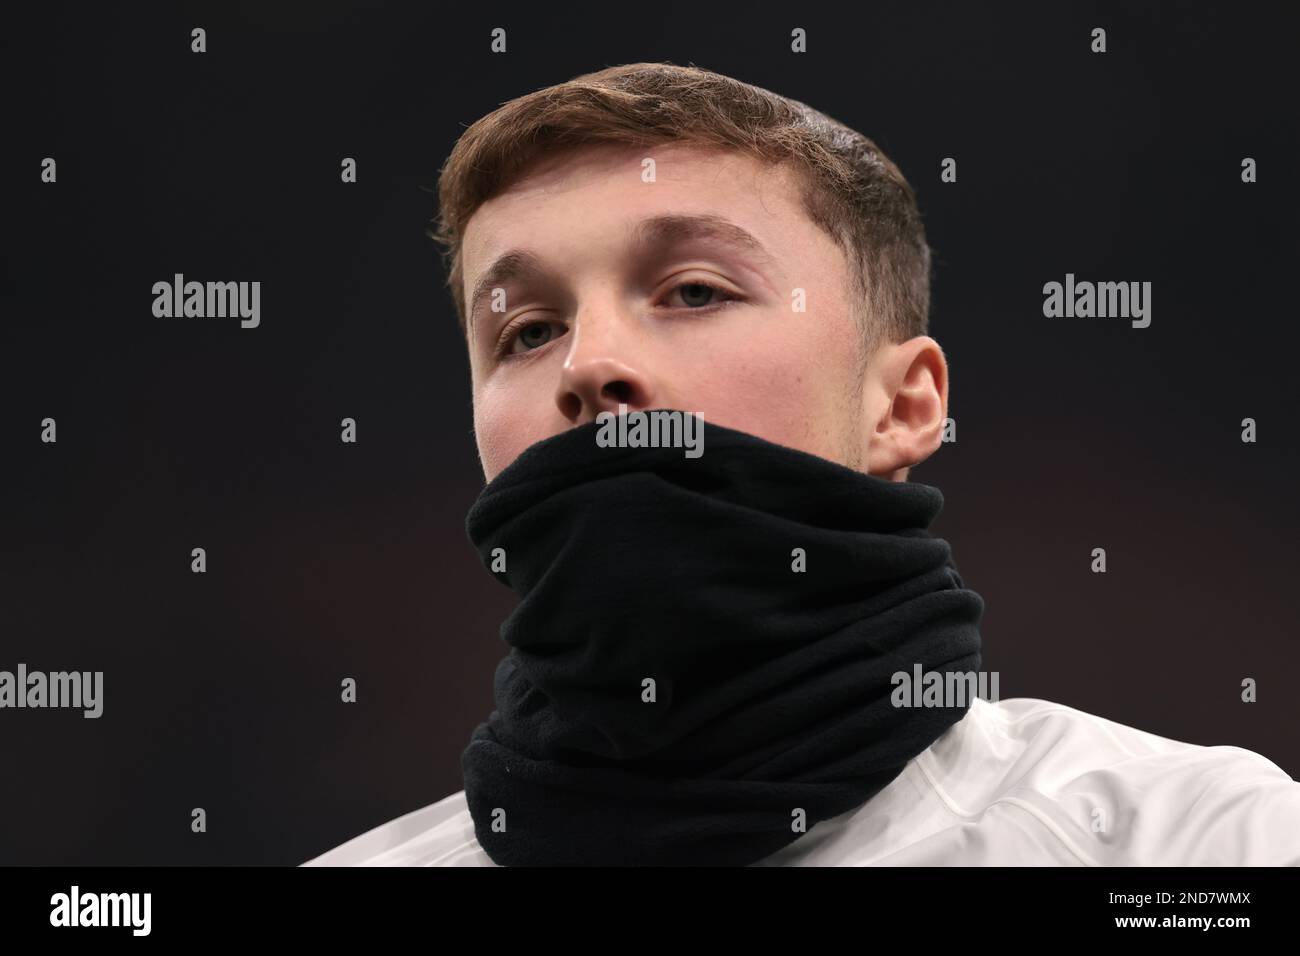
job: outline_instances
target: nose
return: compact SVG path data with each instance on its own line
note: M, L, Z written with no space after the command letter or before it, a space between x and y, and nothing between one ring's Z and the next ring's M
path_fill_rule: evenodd
M620 404L628 406L628 410L648 409L657 396L643 362L626 341L621 342L616 323L578 319L570 332L571 341L556 394L556 403L562 414L574 425L594 420L602 412L618 413Z

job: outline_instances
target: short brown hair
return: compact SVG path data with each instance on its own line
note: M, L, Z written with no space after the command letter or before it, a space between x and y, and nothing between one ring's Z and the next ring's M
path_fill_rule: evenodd
M843 248L855 286L854 301L870 307L854 309L867 355L882 341L900 342L928 331L931 255L913 191L895 164L868 138L803 103L699 67L645 62L610 67L510 100L466 128L440 171L438 191L440 209L435 228L427 230L451 259L448 280L462 330L466 328L461 245L466 224L480 205L517 182L532 162L550 150L588 144L652 145L675 143L736 150L772 163L790 162L801 174L804 211Z

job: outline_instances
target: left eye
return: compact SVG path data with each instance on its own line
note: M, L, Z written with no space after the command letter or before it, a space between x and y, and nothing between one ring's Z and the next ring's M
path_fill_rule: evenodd
M719 287L703 281L692 281L679 284L670 293L670 298L675 294L680 294L682 300L688 309L697 309L720 303L712 300L720 298L727 300L733 299L726 291Z

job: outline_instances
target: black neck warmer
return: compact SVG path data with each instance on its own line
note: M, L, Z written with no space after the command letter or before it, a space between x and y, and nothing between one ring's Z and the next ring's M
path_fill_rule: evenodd
M500 630L511 650L495 671L493 713L474 731L462 758L465 793L479 843L499 865L750 865L793 841L817 822L860 806L901 773L904 765L964 715L969 706L894 707L894 673L978 671L983 600L962 584L947 543L926 531L944 503L937 487L879 479L739 431L704 423L703 455L689 459L682 448L599 447L593 422L538 442L488 484L468 514L467 531L482 559L522 599Z

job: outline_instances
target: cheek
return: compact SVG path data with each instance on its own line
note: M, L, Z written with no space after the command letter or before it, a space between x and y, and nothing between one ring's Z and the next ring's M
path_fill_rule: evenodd
M762 343L754 342L745 350L731 349L725 354L715 356L706 373L688 385L684 392L707 420L727 427L736 428L786 446L807 448L809 434L821 429L833 408L839 372L807 336L786 341L782 336Z
M710 342L707 367L698 369L683 386L683 397L710 422L752 433L769 441L839 461L846 417L855 414L846 402L855 372L853 345L856 329L838 315L810 313L779 317L782 321L758 324L747 334L732 334L724 343Z
M473 400L475 438L486 480L490 481L520 455L529 445L549 435L544 414L545 403L534 401L521 401L521 394L502 388L488 387L478 391Z

